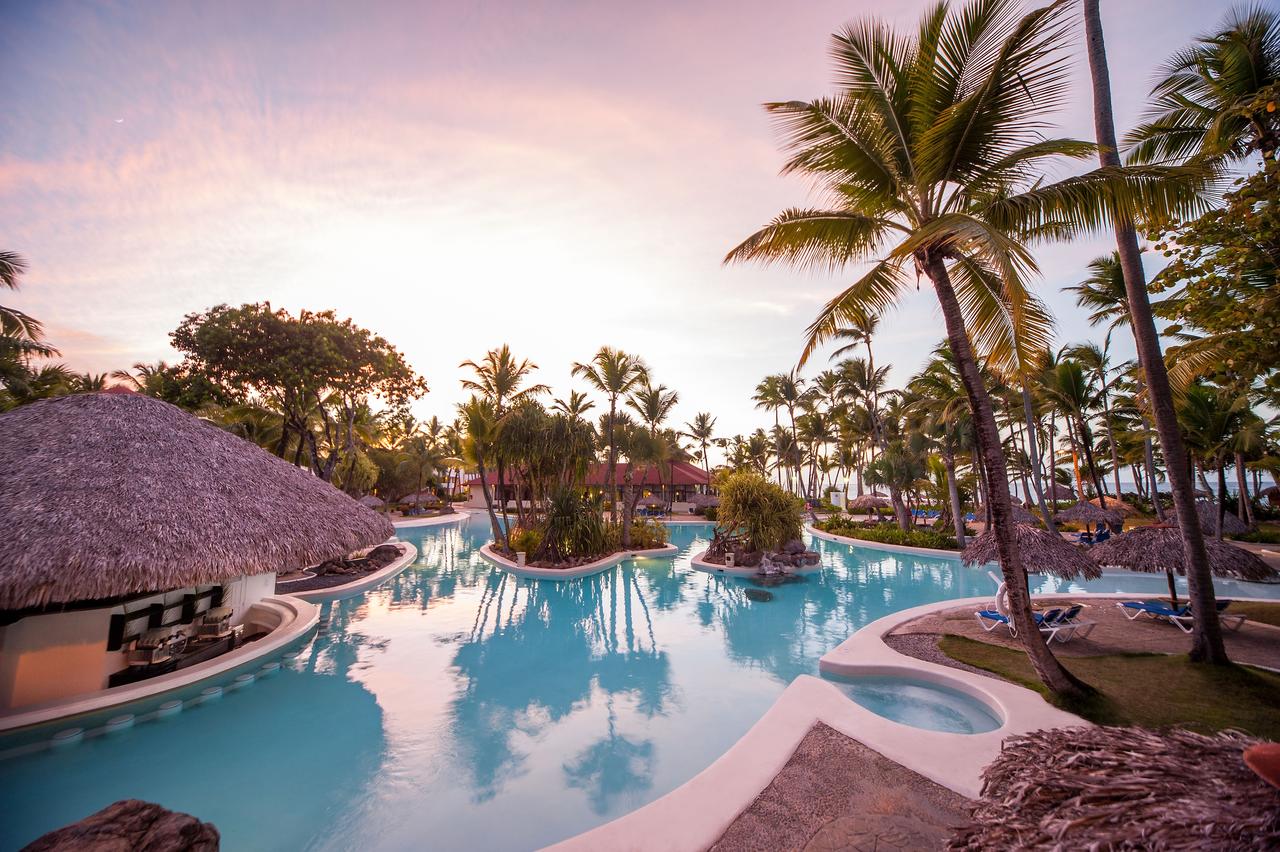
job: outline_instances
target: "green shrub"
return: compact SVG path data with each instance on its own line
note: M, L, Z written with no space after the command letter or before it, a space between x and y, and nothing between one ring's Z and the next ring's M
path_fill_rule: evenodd
M702 516L706 518L706 520L714 523L717 522L718 516L718 507L705 507L701 512Z
M666 526L656 521L641 518L637 518L633 522L631 529L631 545L633 549L650 549L665 546L668 534Z
M513 552L524 552L531 556L536 553L543 540L543 534L541 530L533 528L515 527L509 531L508 539Z
M757 473L742 470L725 478L720 490L720 503L717 514L718 525L724 534L743 538L749 551L778 551L789 541L799 538L803 527L802 519L803 505L801 500Z
M882 524L868 525L845 518L835 517L815 523L815 528L837 535L888 544L946 550L959 550L955 537L934 530L916 529L905 531L893 524Z
M543 545L538 554L539 559L549 559L558 562L575 558L600 556L611 548L611 540L603 517L599 500L584 497L570 489L564 489L552 495L548 502L546 519L543 526Z
M1273 527L1260 527L1247 533L1231 537L1237 540L1255 543L1266 544L1280 544L1280 530Z

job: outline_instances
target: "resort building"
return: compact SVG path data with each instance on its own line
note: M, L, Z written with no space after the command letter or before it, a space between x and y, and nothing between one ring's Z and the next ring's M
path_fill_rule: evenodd
M641 488L641 501L670 506L671 504L691 501L694 495L707 493L710 486L710 478L705 470L690 462L678 461L663 465L638 465L631 481L632 486ZM503 501L513 505L516 500L530 500L530 493L519 484L518 473L508 471L500 491L496 470L486 472L486 479L494 499L500 506ZM590 467L584 481L586 487L595 491L604 491L608 486L608 463L596 463ZM485 501L480 478L475 476L466 483L471 497L464 505L471 507L484 507ZM620 494L627 481L627 475L633 465L629 463L617 463L615 467L615 484Z
M275 597L275 576L386 541L394 532L390 522L317 478L243 440L162 401L131 393L95 393L52 398L0 414L0 717L198 666L269 634L287 618L291 599Z

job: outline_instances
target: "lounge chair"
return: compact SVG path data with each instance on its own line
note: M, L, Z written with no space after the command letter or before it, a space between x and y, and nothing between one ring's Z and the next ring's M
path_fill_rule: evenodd
M1057 624L1057 621L1062 613L1061 608L1053 608L1042 613L1032 613L1040 632L1046 635L1046 641L1050 642L1065 629L1071 629L1066 625ZM1017 630L1011 619L1006 615L996 610L987 610L975 611L975 617L986 632L990 632L1003 624L1008 630L1011 636L1017 637ZM1061 641L1067 641L1064 637Z
M1060 642L1065 642L1077 637L1086 638L1097 625L1095 621L1085 621L1078 618L1084 606L1078 604L1074 604L1061 612L1053 624L1057 626L1064 628L1057 636Z
M1133 621L1145 614L1156 620L1165 620L1187 633L1192 632L1189 604L1174 609L1159 600L1149 600L1147 601L1125 601L1117 603L1129 620Z

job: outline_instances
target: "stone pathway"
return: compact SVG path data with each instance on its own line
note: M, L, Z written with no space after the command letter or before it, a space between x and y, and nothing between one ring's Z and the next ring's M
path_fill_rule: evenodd
M714 852L736 852L744 850L812 852L943 849L954 827L966 821L973 802L889 760L868 747L820 722L810 729L784 767L765 790L735 820L711 848Z

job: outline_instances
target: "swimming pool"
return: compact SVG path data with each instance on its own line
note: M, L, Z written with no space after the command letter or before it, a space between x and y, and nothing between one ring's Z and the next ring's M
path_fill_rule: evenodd
M400 535L420 548L416 564L378 588L323 607L321 632L277 673L171 716L62 748L0 760L0 849L12 849L123 797L143 798L215 823L228 850L363 849L530 849L559 840L617 817L666 793L709 765L755 723L797 674L817 674L817 659L861 626L886 614L934 600L992 593L991 579L952 560L899 554L816 540L823 567L801 582L772 588L770 601L749 600L750 581L696 572L688 563L709 541L710 526L673 526L678 557L631 560L594 577L562 582L519 580L493 567L477 553L487 538L487 519L476 516L458 525L401 529ZM1165 577L1118 575L1087 584L1091 590L1159 594ZM1280 596L1280 588L1221 584L1221 594ZM1045 591L1080 590L1083 586L1045 581ZM1 752L19 739L0 740Z

